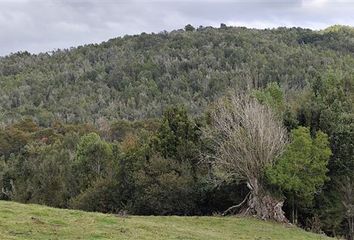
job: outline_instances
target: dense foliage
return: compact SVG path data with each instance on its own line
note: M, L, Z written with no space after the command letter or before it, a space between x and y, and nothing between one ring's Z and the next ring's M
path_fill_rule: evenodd
M113 39L104 43L34 55L24 52L0 58L0 121L5 122L12 122L23 116L32 116L43 126L49 126L51 121L58 120L69 123L89 122L96 123L101 116L109 120L122 119L140 119L161 116L165 107L171 104L184 104L191 113L201 113L209 103L228 89L266 86L270 82L277 82L287 89L303 88L328 69L337 69L345 78L353 75L354 56L353 30L345 27L335 27L322 31L313 31L301 28L262 30L228 27L219 28L201 27L195 30L189 27L187 31L179 30L154 34L144 34Z
M294 28L282 28L261 30L229 27L213 28L187 25L185 29L155 34L143 34L113 39L105 43L34 55L24 52L0 58L0 199L43 204L58 207L117 213L169 215L197 215L218 213L243 200L248 192L245 183L237 180L221 181L213 170L213 139L202 132L212 125L211 114L215 108L215 100L229 92L247 92L260 103L271 108L287 130L290 140L283 154L258 175L267 191L284 200L284 209L287 217L299 225L314 231L324 231L328 234L354 236L354 230L350 224L354 222L353 208L354 150L354 30L348 27L335 26L322 31Z

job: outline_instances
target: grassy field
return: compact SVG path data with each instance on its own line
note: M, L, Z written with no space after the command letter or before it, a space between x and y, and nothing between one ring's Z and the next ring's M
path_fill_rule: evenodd
M112 215L97 213L90 213L81 211L57 209L36 205L27 205L10 202L0 201L0 239L61 239L139 239L143 240L151 239L155 240L164 239L205 239L270 240L284 240L288 239L305 240L330 239L323 236L309 233L297 228L248 218L228 217L175 217L135 216L121 217Z

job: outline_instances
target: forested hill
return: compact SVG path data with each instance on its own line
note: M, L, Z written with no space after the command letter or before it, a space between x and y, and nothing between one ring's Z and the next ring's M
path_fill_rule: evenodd
M354 31L348 27L335 26L321 31L297 28L282 28L261 30L238 27L227 27L223 25L219 28L203 27L195 29L190 25L183 30L153 34L144 34L112 39L103 43L35 55L23 52L0 58L0 122L11 122L26 116L32 116L44 127L56 119L66 122L94 122L101 117L108 119L140 119L160 116L165 106L177 103L186 105L191 114L200 113L208 103L230 88L262 87L271 82L277 82L286 89L296 89L303 88L324 73L334 69L344 77L354 75Z
M189 24L182 30L117 38L104 43L36 55L23 52L0 58L0 199L82 210L135 215L210 215L242 213L260 218L292 223L315 232L351 239L354 235L354 89L354 31L351 27L335 26L319 31L298 28L263 30L227 27L223 24L218 28L194 28ZM40 222L50 221L39 215ZM245 88L245 94L237 94Z

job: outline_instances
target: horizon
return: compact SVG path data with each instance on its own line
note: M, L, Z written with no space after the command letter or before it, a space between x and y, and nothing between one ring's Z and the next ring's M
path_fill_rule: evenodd
M179 30L183 30L185 26L179 28L168 30L162 30L158 32L141 32L117 36L98 42L83 43L79 45L65 47L63 48L54 48L50 50L45 51L33 52L30 51L25 49L16 51L17 52L11 52L7 54L3 55L0 55L0 59L9 56L19 53L23 53L27 52L33 55L45 54L47 53L49 54L57 51L61 51L75 49L79 47L83 47L87 45L101 44L117 38L122 38L126 36L138 36L144 33L149 34L158 34L162 32L166 31L169 33ZM227 25L227 27L236 28L241 28L243 27L249 29L264 30L269 29L271 30L281 28L288 28L286 29L297 28L308 29L312 31L322 31L327 29L333 26L338 26L354 28L353 26L347 25L335 24L319 29L314 29L297 26L281 26L266 28L249 27L245 26L235 26ZM214 29L220 28L220 24L224 24L220 22L219 26L201 26L204 27L209 27L216 28ZM198 26L193 26L192 24L193 27L198 28Z
M241 0L224 0L220 1L212 0L203 1L199 0L130 0L100 0L5 0L0 0L0 27L2 31L0 39L0 56L5 56L13 53L27 51L34 54L81 46L87 44L97 44L113 38L139 34L143 32L150 33L157 33L165 30L169 32L173 30L182 28L189 23L197 28L199 25L217 27L222 23L234 27L243 26L248 28L269 29L280 27L298 27L319 30L334 25L344 25L351 26L354 22L354 1L342 0L253 0L249 1Z

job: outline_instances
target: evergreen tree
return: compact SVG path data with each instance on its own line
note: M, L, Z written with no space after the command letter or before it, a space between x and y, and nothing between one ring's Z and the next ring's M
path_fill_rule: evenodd
M296 200L297 205L308 205L312 203L314 196L323 185L328 178L326 174L328 171L327 166L331 152L327 135L319 131L314 138L311 137L309 128L300 127L291 131L291 142L287 147L284 153L277 161L275 165L267 170L267 177L271 183L277 185L284 191L289 193L292 198L293 205ZM294 213L292 214L293 222L296 221Z

